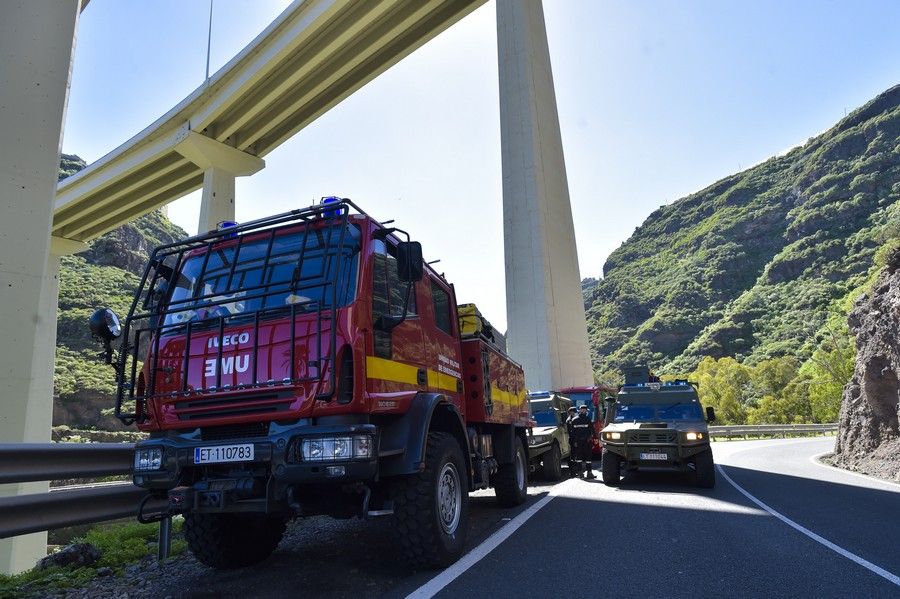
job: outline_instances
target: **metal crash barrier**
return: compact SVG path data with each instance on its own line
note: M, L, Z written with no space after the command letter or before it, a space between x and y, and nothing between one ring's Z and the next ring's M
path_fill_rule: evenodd
M162 513L167 507L165 498L147 500L148 492L128 482L88 484L51 489L49 492L0 497L0 538L4 538L70 526L126 518L136 518L142 502L145 511ZM134 444L102 443L48 443L44 444L0 444L0 484L12 484L39 481L94 478L112 475L128 475L132 473L134 450ZM170 518L160 520L159 558L168 557Z
M760 438L767 437L786 437L822 435L836 432L838 428L838 423L829 423L825 424L788 424L766 425L739 425L709 426L709 435L714 438L743 438L748 439L752 437Z

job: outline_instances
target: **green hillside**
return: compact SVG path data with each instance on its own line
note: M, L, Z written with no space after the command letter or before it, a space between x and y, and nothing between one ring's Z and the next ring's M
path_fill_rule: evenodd
M828 313L846 313L847 306L839 302L868 279L876 251L895 233L900 217L896 202L900 197L900 86L895 86L803 145L656 210L606 262L602 279L584 289L594 370L601 379L614 381L623 365L644 362L666 374L693 372L704 357L730 357L750 367L769 359L788 357L805 363L828 335Z
M54 384L54 423L80 427L121 428L118 420L100 412L113 406L114 378L112 369L104 364L100 356L100 346L90 338L87 323L88 317L99 306L111 307L121 315L126 313L150 251L154 246L185 237L186 233L157 211L144 216L93 241L86 252L61 258L60 291L57 332L57 348ZM62 155L60 169L60 180L84 168L86 163L76 156Z

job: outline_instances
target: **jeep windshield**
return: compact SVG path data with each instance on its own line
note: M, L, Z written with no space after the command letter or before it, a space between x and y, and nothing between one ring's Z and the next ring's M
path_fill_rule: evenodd
M616 401L614 422L638 422L684 420L704 420L699 402L695 400L676 400L671 403L664 402L656 403L645 403L640 400L629 401L620 399Z
M533 420L540 426L558 426L557 413L552 407L548 409L543 409L532 414Z
M210 251L192 255L182 261L166 308L164 326L176 326L183 323L283 309L299 312L345 306L355 299L361 233L356 225L300 229L293 228L216 243Z

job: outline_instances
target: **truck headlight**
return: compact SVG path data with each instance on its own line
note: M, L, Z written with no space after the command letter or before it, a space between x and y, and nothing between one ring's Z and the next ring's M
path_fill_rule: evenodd
M704 438L702 432L687 432L686 435L686 440L691 441L701 440Z
M357 435L355 436L341 436L303 439L301 443L301 456L303 461L329 461L372 458L373 452L373 444L371 435Z
M354 458L362 458L364 459L372 457L372 437L368 435L362 435L353 437L353 452Z
M534 435L530 438L532 446L533 445L543 444L549 440L549 436L545 435Z
M621 439L621 433L619 432L606 432L608 433L603 433L603 436L605 440L617 440Z
M147 447L145 448L136 448L134 458L134 472L146 472L159 470L162 466L163 452L161 447Z

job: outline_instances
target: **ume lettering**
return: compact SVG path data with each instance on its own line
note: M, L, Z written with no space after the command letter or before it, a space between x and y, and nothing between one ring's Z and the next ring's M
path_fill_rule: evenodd
M221 366L222 374L227 375L232 374L235 372L242 373L247 371L249 366L249 354L243 354L243 355L224 357L221 360ZM205 370L204 375L207 377L213 377L217 375L217 360L213 359L205 360Z

